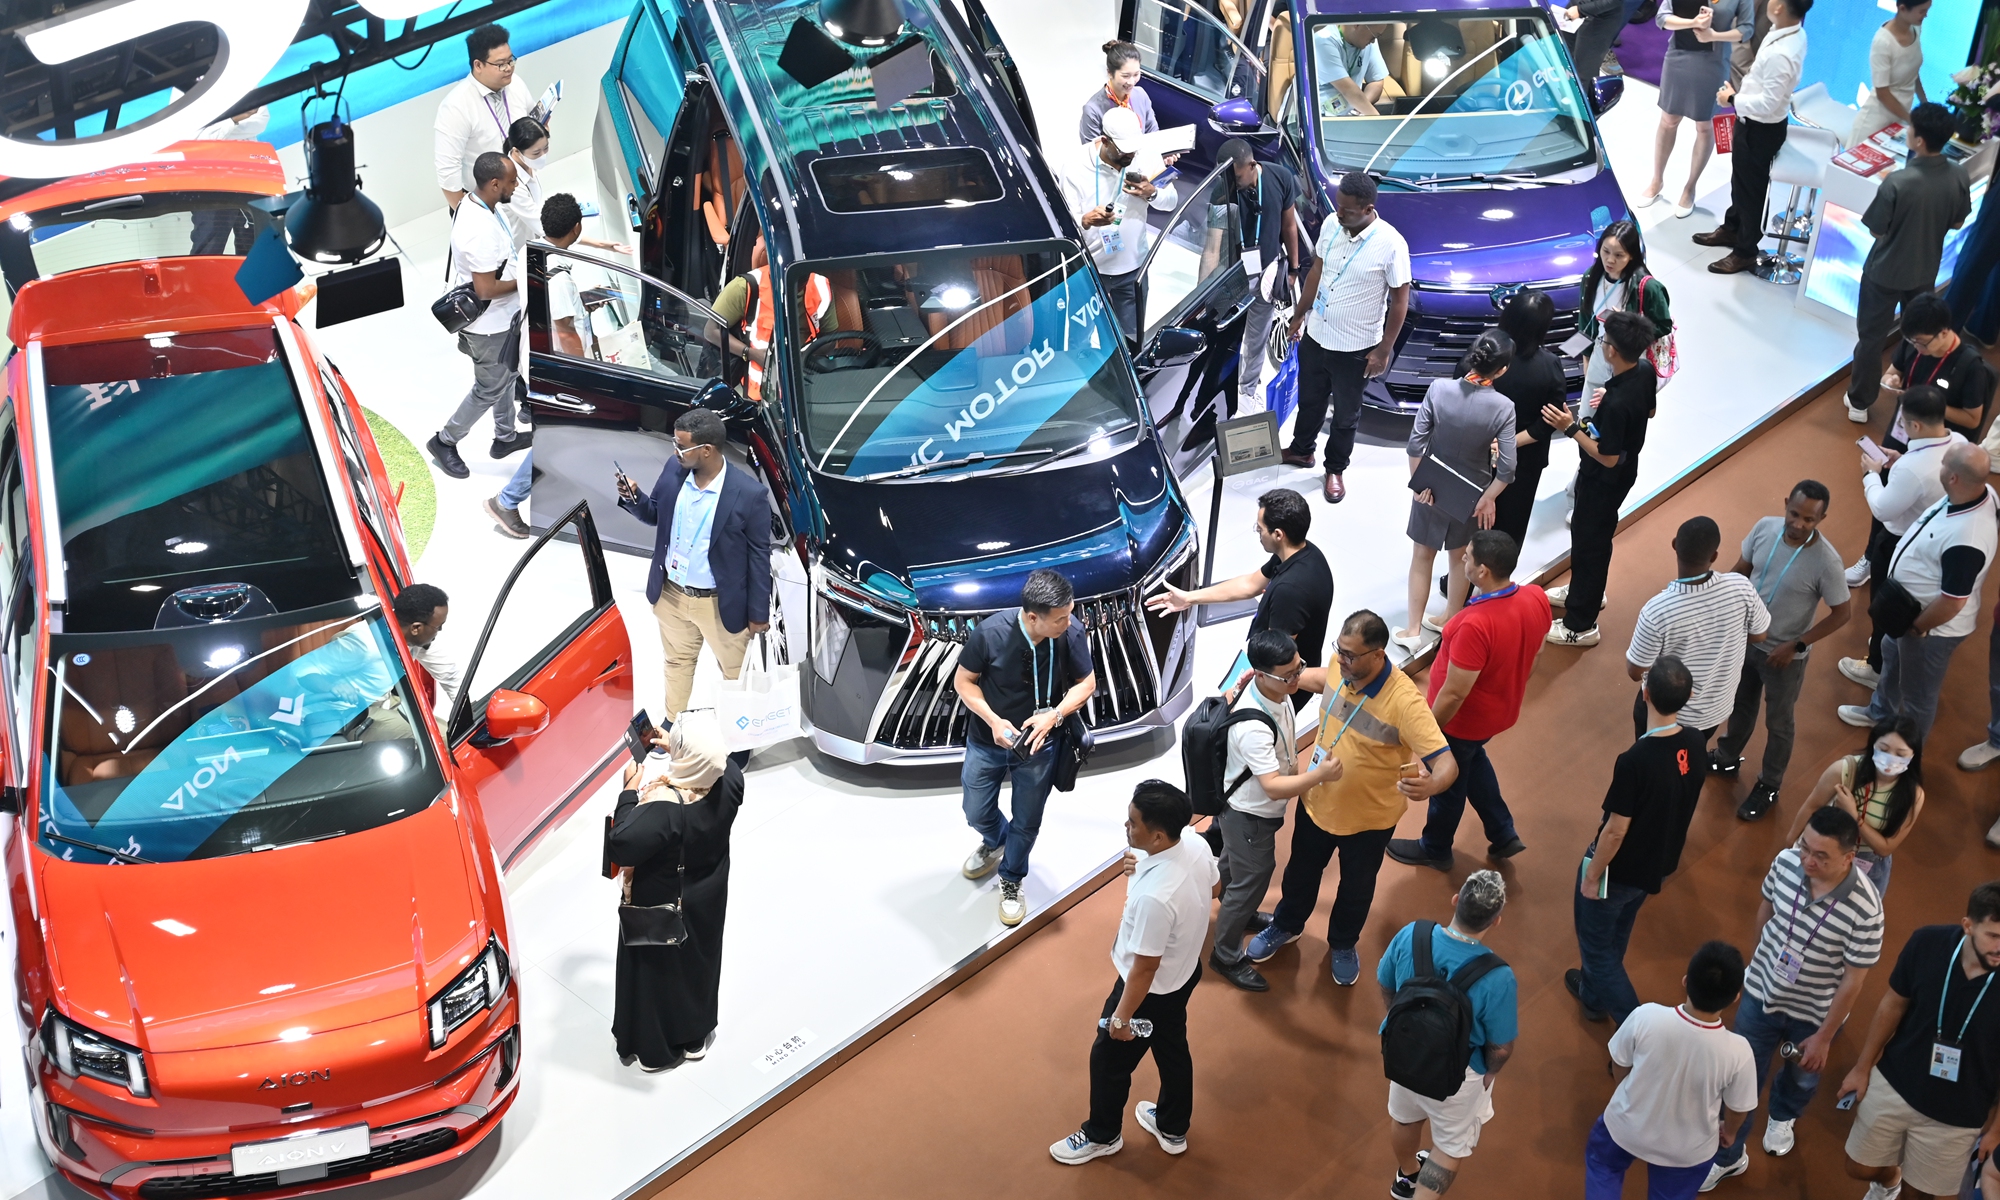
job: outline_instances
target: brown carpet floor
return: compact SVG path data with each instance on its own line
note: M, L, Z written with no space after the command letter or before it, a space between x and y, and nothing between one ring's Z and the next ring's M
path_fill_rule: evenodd
M1384 1005L1376 987L1337 988L1329 979L1324 934L1331 879L1306 936L1265 965L1273 990L1253 996L1207 976L1190 1006L1197 1095L1188 1153L1171 1159L1128 1118L1124 1152L1074 1169L1053 1163L1046 1145L1076 1129L1087 1109L1087 1054L1100 1004L1115 977L1108 955L1123 901L1123 884L1108 885L667 1188L668 1200L1005 1195L1044 1197L1380 1197L1393 1177L1376 1029ZM1611 1093L1604 1048L1611 1026L1585 1022L1561 981L1577 961L1569 892L1617 754L1631 742L1629 683L1622 658L1638 608L1674 574L1670 539L1681 520L1707 513L1723 526L1725 567L1754 519L1779 511L1792 482L1810 475L1829 483L1835 498L1824 529L1848 562L1859 556L1867 527L1852 426L1830 393L1775 428L1618 537L1600 647L1543 653L1520 725L1492 743L1493 759L1529 850L1503 866L1511 901L1489 944L1512 963L1520 979L1521 1039L1495 1090L1496 1112L1452 1197L1580 1197L1584 1138ZM1969 888L2000 873L2000 857L1980 842L1995 813L1994 775L1966 775L1953 766L1957 752L1984 736L1991 579L1978 632L1958 651L1926 758L1928 807L1900 853L1887 899L1888 942L1789 1157L1774 1160L1753 1145L1749 1171L1712 1194L1787 1198L1860 1196L1839 1165L1850 1114L1834 1111L1833 1085L1848 1068L1903 938L1919 924L1956 921ZM1838 675L1835 660L1865 646L1865 612L1816 650L1800 704L1797 746L1779 811L1752 826L1732 814L1751 781L1711 778L1678 874L1641 911L1627 964L1642 998L1673 1004L1687 955L1712 936L1752 948L1758 883L1819 769L1866 739L1834 718L1836 704L1864 702L1864 692ZM1455 880L1486 865L1477 820L1468 811L1452 876L1387 862L1361 948L1367 985L1389 937L1419 915L1446 920ZM1135 1078L1134 1099L1151 1098L1157 1081L1148 1063ZM1423 821L1420 807L1405 817L1400 834L1413 837ZM1634 1171L1626 1195L1643 1196L1643 1172Z

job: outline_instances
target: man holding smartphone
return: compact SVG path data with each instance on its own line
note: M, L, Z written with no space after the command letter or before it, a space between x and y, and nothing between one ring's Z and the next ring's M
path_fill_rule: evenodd
M1171 213L1178 200L1170 173L1156 154L1140 154L1142 131L1140 119L1130 108L1114 107L1104 113L1102 134L1073 153L1060 178L1061 186L1124 335L1135 343L1143 329L1144 303L1143 268L1151 242L1147 208Z

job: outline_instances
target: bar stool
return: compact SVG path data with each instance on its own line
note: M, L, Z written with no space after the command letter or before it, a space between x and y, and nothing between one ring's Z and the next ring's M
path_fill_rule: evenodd
M1767 193L1765 227L1778 243L1773 253L1761 254L1752 272L1765 281L1788 285L1798 284L1803 275L1805 256L1790 249L1794 244L1802 250L1812 239L1815 203L1831 159L1839 145L1835 135L1827 130L1792 124L1787 131L1787 139L1772 165L1771 183L1792 185L1788 203L1775 217L1769 217L1770 205Z
M1859 111L1854 107L1840 102L1829 96L1824 82L1816 82L1794 92L1791 103L1791 112L1794 119L1807 125L1832 132L1843 150Z

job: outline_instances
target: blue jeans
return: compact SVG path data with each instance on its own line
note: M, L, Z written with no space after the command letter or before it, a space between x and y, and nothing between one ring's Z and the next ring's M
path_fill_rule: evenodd
M1733 1030L1749 1042L1756 1067L1756 1081L1760 1093L1770 1078L1768 1122L1796 1120L1810 1103L1820 1083L1820 1075L1801 1070L1796 1062L1785 1061L1776 1078L1771 1079L1771 1062L1783 1041L1801 1044L1819 1030L1819 1023L1781 1014L1766 1013L1761 1002L1746 990L1742 995ZM1714 1164L1729 1167L1744 1156L1755 1111L1745 1116L1733 1142L1719 1149Z
M1880 679L1871 697L1867 710L1871 722L1879 723L1893 715L1907 715L1917 723L1919 734L1927 736L1935 717L1942 686L1950 659L1965 637L1910 636L1883 639Z
M1487 739L1473 740L1447 736L1447 741L1459 772L1450 788L1430 797L1428 817L1421 838L1424 854L1435 859L1450 858L1455 833L1468 800L1482 822L1489 846L1503 846L1517 837L1513 818L1501 794L1496 774L1485 749Z
M1623 1022L1638 1005L1638 998L1622 963L1638 911L1648 895L1643 889L1607 881L1605 900L1586 899L1576 885L1572 884L1574 919L1581 960L1582 982L1580 999L1585 1006L1609 1012L1615 1021Z
M1592 1129L1587 1142L1585 1160L1585 1200L1618 1200L1622 1196L1625 1177L1636 1158L1617 1143L1600 1117ZM1710 1169L1710 1162L1687 1167L1667 1167L1647 1162L1648 1181L1647 1200L1693 1200Z
M503 508L517 512L528 499L531 488L533 451L532 446L524 455L515 473L496 498L497 503Z
M984 848L1006 847L999 871L1002 880L1019 883L1026 876L1030 853L1038 834L1050 785L1056 747L1052 741L1031 757L1023 758L1010 749L968 740L962 769L963 807L968 823L980 834ZM1011 820L1000 817L999 794L1002 782L1012 776Z
M1991 718L1988 728L1988 741L1995 746L2000 746L2000 638L1991 638L1989 642L1989 698Z

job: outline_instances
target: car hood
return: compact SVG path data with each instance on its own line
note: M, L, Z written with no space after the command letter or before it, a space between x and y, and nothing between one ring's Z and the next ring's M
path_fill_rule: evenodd
M430 979L441 985L485 936L487 927L459 818L448 795L417 814L371 830L296 847L178 863L120 866L75 863L37 854L52 983L66 1016L154 1053L276 1042L285 1031L323 1032L419 1010Z
M1039 566L1060 569L1081 598L1115 592L1136 585L1175 544L1190 521L1154 434L1147 432L1132 446L1101 458L1071 460L1033 471L866 483L822 475L816 481L826 530L821 558L830 566L899 604L930 610L990 610L1017 604L1026 576Z
M1610 171L1600 171L1594 178L1578 184L1410 193L1384 189L1378 195L1378 211L1405 237L1410 247L1413 278L1421 285L1470 290L1506 284L1576 279L1587 269L1597 234L1628 211Z

